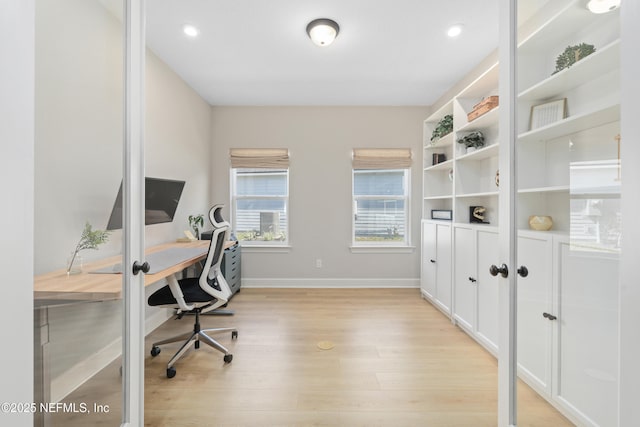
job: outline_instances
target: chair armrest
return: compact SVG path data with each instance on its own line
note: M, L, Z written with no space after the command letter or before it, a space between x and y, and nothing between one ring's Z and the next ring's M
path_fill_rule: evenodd
M184 296L180 287L177 279L175 274L171 274L166 278L170 289L172 294L176 300L181 311L189 311L193 310L194 306L189 306L185 301Z

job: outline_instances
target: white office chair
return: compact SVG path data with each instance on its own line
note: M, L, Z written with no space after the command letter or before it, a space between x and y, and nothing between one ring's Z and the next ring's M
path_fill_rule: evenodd
M212 333L231 332L232 339L237 338L238 331L234 328L226 328L200 329L200 314L208 312L226 304L232 293L226 281L219 270L224 250L224 246L229 236L229 223L224 220L221 215L222 205L214 205L209 212L209 217L214 229L205 264L199 277L187 278L178 280L171 276L168 280L169 284L153 293L148 299L148 305L153 306L176 308L179 318L186 313L191 313L195 315L195 321L193 331L154 343L151 350L151 356L155 357L161 352L159 345L186 340L167 365L167 377L172 378L177 374L173 365L193 345L197 350L201 341L223 353L225 363L230 363L234 356L223 346L206 333Z

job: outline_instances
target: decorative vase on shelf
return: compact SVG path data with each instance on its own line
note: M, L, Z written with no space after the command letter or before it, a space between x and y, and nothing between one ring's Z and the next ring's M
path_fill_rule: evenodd
M67 275L71 275L78 274L82 272L83 262L82 256L77 252L72 252L70 256L67 261Z
M547 231L551 229L553 225L552 216L536 215L531 215L529 218L529 226L532 230L541 231Z
M468 146L470 147L466 147L466 153L470 153L476 151L477 148L474 146Z

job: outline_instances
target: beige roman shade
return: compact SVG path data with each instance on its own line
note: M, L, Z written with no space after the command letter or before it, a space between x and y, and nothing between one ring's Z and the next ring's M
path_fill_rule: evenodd
M282 169L287 169L289 166L289 156L288 149L278 149L244 148L232 148L230 150L231 168L259 168Z
M353 150L353 160L352 164L354 169L384 169L407 168L411 167L411 149L407 148L359 148Z

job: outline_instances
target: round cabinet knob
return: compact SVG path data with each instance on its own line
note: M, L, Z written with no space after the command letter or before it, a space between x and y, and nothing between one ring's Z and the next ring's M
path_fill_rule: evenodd
M520 266L517 271L517 272L520 276L524 278L528 276L528 270L526 266Z
M502 264L499 268L495 265L491 265L490 269L489 270L490 274L495 277L499 274L504 278L508 278L508 269L506 265Z

